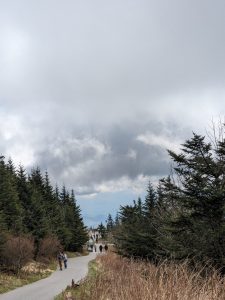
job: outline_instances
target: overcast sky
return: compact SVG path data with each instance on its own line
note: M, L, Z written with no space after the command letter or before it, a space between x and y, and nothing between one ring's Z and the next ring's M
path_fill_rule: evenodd
M225 116L225 0L116 0L112 1L98 0L72 0L0 1L0 153L12 158L15 163L22 163L27 169L38 164L44 170L48 170L53 181L74 189L88 226L105 219L108 213L115 213L120 204L128 203L139 196L143 196L149 179L154 182L169 173L170 163L166 149L178 150L181 143L195 131L202 134L210 124L212 118L216 119Z

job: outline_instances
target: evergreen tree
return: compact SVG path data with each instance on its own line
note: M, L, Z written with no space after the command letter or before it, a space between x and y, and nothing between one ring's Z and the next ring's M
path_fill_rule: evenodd
M45 193L44 179L39 168L37 168L32 170L28 180L30 197L31 205L32 208L30 212L30 222L28 226L29 232L31 232L35 240L35 257L39 251L40 241L45 237L51 233L51 228L50 224L51 220L49 220L48 215L48 206L44 199Z
M61 239L66 249L69 249L70 248L70 244L72 240L71 224L70 223L73 218L73 216L72 218L73 213L71 210L70 199L68 191L67 192L66 188L64 184L60 193L59 192L60 208L61 214L63 222L62 235Z
M29 192L27 177L26 172L22 165L20 165L16 173L16 182L18 197L21 205L23 209L23 223L24 231L27 232L28 232L29 225L32 220L31 219L31 213L32 209L31 200L30 190Z
M151 182L149 181L147 192L143 206L143 225L141 229L142 235L142 239L143 245L142 249L143 253L143 257L145 257L149 259L150 260L156 260L159 255L161 251L160 250L161 248L158 241L159 235L157 228L159 226L157 210L158 201L157 198L157 194Z
M10 158L6 164L2 155L0 158L0 247L0 253L4 246L7 236L14 235L22 236L23 234L27 234L31 235L35 242L35 257L37 257L42 240L49 237L49 235L58 237L66 250L78 251L88 239L86 227L84 225L80 208L77 204L73 190L70 195L64 186L60 194L57 187L53 190L47 171L43 177L39 168L32 169L31 173L27 176L25 169L20 165L16 171L12 160ZM57 241L53 237L52 241Z
M11 176L14 177L15 177L16 173L16 171L15 167L11 158L10 157L6 166L6 169Z
M182 146L182 152L179 154L169 151L171 157L175 163L174 169L177 177L177 183L170 182L171 186L166 188L173 193L173 201L172 206L177 204L178 209L176 214L171 217L171 229L173 240L173 252L176 258L188 257L195 261L208 262L212 263L217 266L224 265L225 235L225 193L224 178L225 164L224 157L225 141L219 141L217 148L213 149L212 144L205 142L205 137L193 133L193 138L185 142Z
M76 251L80 249L81 249L82 245L86 242L88 238L87 234L87 230L85 226L84 225L83 220L81 216L81 212L80 208L77 204L73 190L72 189L71 194L69 194L64 185L63 187L60 196L63 211L65 226L65 241L67 249L72 251Z
M147 254L143 250L145 247L146 233L143 226L144 222L144 218L141 199L139 198L137 202L135 200L132 205L121 206L119 212L120 224L114 232L115 242L121 254L127 256L139 257L143 257Z
M111 214L108 214L108 216L106 222L106 226L107 232L109 232L113 230L114 226L114 222Z
M115 226L116 227L120 225L120 223L119 215L117 212L116 214L114 222Z
M74 208L74 214L77 219L77 231L76 233L79 238L79 241L77 241L77 249L80 249L82 245L84 245L88 239L88 235L87 228L84 224L82 215L81 214L81 210L79 205L77 205L77 202L75 198L74 192L72 189L71 194L71 200L73 204Z
M56 235L60 235L61 231L61 230L64 226L64 222L62 212L61 214L61 209L59 200L58 196L54 191L52 186L50 182L48 173L46 170L44 180L44 195L45 209L47 212L47 216L48 222L50 226L49 229L51 233ZM58 237L61 239L61 236Z
M151 218L153 215L155 207L156 207L157 197L156 193L150 181L149 182L147 192L147 194L145 198L145 201L143 207L144 212L146 216L147 217Z
M19 202L16 186L13 174L8 170L7 169L7 165L6 167L3 155L0 159L0 210L2 217L2 221L7 229L8 230L17 233L22 231L22 225L23 213L22 208Z
M103 224L102 222L101 222L97 229L99 232L103 240L104 239L106 238L106 228Z

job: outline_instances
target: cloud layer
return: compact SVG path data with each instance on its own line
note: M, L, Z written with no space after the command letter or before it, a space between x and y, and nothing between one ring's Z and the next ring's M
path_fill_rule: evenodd
M74 188L78 195L92 196L100 193L133 190L139 193L150 177L154 179L166 175L169 171L169 160L165 148L179 149L179 144L191 135L191 130L203 132L212 118L225 115L225 90L224 86L225 74L225 40L225 2L221 0L214 2L207 0L194 1L164 0L131 0L106 2L102 0L92 1L81 1L41 0L37 2L11 0L0 3L0 152L29 167L36 164L49 171L54 180Z

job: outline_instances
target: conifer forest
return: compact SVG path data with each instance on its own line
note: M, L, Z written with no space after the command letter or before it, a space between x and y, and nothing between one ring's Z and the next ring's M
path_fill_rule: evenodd
M28 175L26 171L21 165L16 169L11 159L7 163L2 155L0 159L0 262L1 268L12 269L16 270L20 269L25 262L30 259L40 259L49 256L55 255L60 248L69 251L76 251L80 250L87 239L87 231L82 218L80 209L76 202L75 196L73 191L68 191L64 185L61 190L57 186L53 188L47 171L44 176L38 167L31 170Z
M225 254L225 141L222 134L216 137L214 135L205 137L194 133L193 136L182 144L179 154L169 150L169 155L172 162L172 170L169 176L161 179L155 188L150 181L148 186L146 198L142 201L140 198L131 205L121 206L113 225L109 221L112 234L119 251L122 255L131 257L144 258L157 264L159 262L166 259L177 261L188 260L193 267L197 265L212 266L218 268L224 274Z

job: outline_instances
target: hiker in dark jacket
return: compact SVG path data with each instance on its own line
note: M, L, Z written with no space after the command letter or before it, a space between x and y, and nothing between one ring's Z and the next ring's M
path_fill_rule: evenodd
M67 259L68 261L67 254L63 252L62 251L62 256L65 270L67 267Z
M103 247L104 246L100 245L99 248L100 253L102 253Z
M60 251L57 256L58 261L61 272L62 270L62 265L63 259L63 255Z

